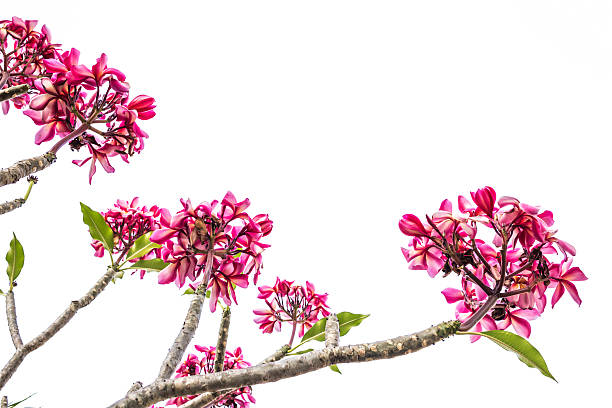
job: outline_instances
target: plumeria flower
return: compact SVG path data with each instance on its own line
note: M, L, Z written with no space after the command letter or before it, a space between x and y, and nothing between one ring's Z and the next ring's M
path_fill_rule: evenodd
M101 212L112 231L114 236L114 246L111 253L120 257L125 256L126 252L130 249L136 240L143 235L161 228L160 218L162 209L156 206L149 208L145 206L138 206L139 198L136 197L130 201L118 200L114 205L114 207L105 212ZM140 260L157 258L161 257L161 248L156 248L141 257L130 260L131 264ZM95 256L103 257L105 249L100 241L94 240L91 244L95 251ZM143 278L145 271L141 269L139 277Z
M553 229L554 217L552 212L520 201L516 198L508 196L499 197L493 187L485 187L470 194L472 201L464 196L458 196L458 214L454 213L452 202L444 199L437 212L423 220L412 214L405 214L399 221L400 231L409 237L409 245L401 250L411 270L425 270L432 278L442 272L444 277L454 273L461 278L461 289L447 288L442 292L448 303L457 303L456 316L462 323L460 330L505 329L512 326L519 335L529 336L532 328L528 322L544 312L547 302L547 291L554 289L551 305L555 305L566 290L577 303L582 303L573 281L587 280L580 268L572 267L572 258L576 253L574 246L557 237L557 231Z
M577 288L575 286L571 281L583 281L588 279L578 267L572 267L572 259L562 262L559 264L552 265L550 277L551 282L549 286L555 289L551 299L551 307L554 307L564 293L566 289L574 301L579 305L581 305L582 301L578 294Z
M55 154L64 144L69 144L72 150L79 150L85 146L89 156L80 160L72 160L75 165L82 166L89 162L89 180L90 184L98 163L106 172L111 173L115 171L109 160L118 155L126 164L132 155L140 153L144 147L144 141L149 135L140 128L138 121L152 119L155 115L155 99L146 95L139 95L131 99L129 95L130 87L124 74L117 69L107 67L107 54L102 54L91 68L79 63L80 54L78 50L72 49L63 53L57 52L47 55L40 61L46 75L32 82L38 94L29 104L29 109L24 112L38 125L43 126L37 133L35 139L36 145L60 138L49 151Z
M175 378L179 378L196 375L204 375L214 372L214 363L216 355L216 348L197 345L195 345L195 349L200 353L201 358L194 354L190 353L177 369ZM233 391L210 407L234 407L247 408L256 401L252 394L252 388L247 386ZM242 369L252 365L245 360L241 348L239 347L232 352L226 351L224 356L223 371L229 370ZM171 398L166 403L166 407L173 405L180 406L197 397L197 395L186 396Z
M183 209L172 215L166 210L162 210L160 220L162 228L155 230L151 236L151 241L163 245L161 252L162 259L170 265L160 272L158 282L164 284L174 282L179 288L189 281L193 289L202 285L211 290L210 308L214 313L219 299L223 300L227 306L237 302L236 287L247 288L251 279L255 285L262 266L262 252L270 246L261 241L272 231L272 221L263 213L252 218L246 211L250 205L249 199L238 201L232 192L228 192L221 201L204 202L194 207L190 200L181 200Z
M274 330L280 331L282 323L289 323L292 327L292 332L289 344L292 344L296 331L301 338L307 330L322 317L330 316L329 306L326 304L328 295L315 293L315 288L313 284L307 281L305 286L295 285L293 281L282 280L277 277L275 286L260 286L258 298L265 300L267 308L254 310L254 312L258 317L254 319L264 333L270 333Z
M50 31L44 24L39 32L35 29L38 22L34 20L24 20L15 16L10 20L0 20L0 89L25 84L32 88L36 79L51 76L44 64L44 58L54 58L59 54L58 44L52 43ZM38 93L38 89L31 89L27 93L7 101L1 102L3 114L7 114L12 103L15 108L21 109L30 103L30 96Z

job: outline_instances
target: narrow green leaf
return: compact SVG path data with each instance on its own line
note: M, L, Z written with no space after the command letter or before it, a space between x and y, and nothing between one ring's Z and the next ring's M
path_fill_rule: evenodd
M533 368L537 368L543 375L557 381L549 371L546 363L544 359L537 349L530 344L525 338L513 333L501 330L490 330L492 331L476 332L458 332L457 334L479 335L488 338L503 348L516 354L520 360L528 366Z
M9 283L12 288L12 282L14 282L19 275L23 267L24 263L24 252L23 248L21 244L16 237L16 236L13 232L13 238L10 242L10 246L6 256L6 260L8 264L7 270L7 274L9 279Z
M17 406L19 404L27 400L36 394L31 394L31 395L19 401L11 403L8 406L8 408L13 408Z
M89 232L92 238L101 242L107 250L111 251L114 246L113 233L111 229L106 222L104 218L100 213L93 210L85 204L80 203L83 216L83 221L89 228Z
M369 314L365 315L361 314L355 314L348 312L342 312L337 315L339 321L340 335L343 336L349 332L351 328L360 325L363 320L369 316Z
M158 258L154 258L156 259L142 260L138 261L125 267L128 269L143 269L149 271L160 271L167 267L169 264Z
M146 255L154 249L162 247L160 245L150 241L150 236L153 232L150 232L141 236L137 239L129 250L126 259L129 260L142 257Z
M348 312L342 312L337 315L340 329L340 336L343 336L349 332L351 328L359 325L363 320L370 315L355 314ZM322 318L313 325L303 336L300 344L303 344L308 341L312 340L321 341L325 341L325 326L328 318Z
M342 374L342 373L337 366L338 365L332 365L328 367L331 369L331 370L340 374Z
M187 288L183 294L184 295L191 295L195 294L195 291L193 289L189 288L188 289Z

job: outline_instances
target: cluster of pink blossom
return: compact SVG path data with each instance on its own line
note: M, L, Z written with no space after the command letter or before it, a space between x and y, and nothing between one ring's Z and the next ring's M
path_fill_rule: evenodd
M573 246L555 237L556 231L551 229L554 222L552 212L520 202L516 198L504 196L498 199L495 190L489 186L471 193L472 202L463 196L458 197L458 213L453 213L452 204L448 199L443 201L438 212L425 217L425 223L413 214L405 214L399 222L400 231L411 238L408 248L401 248L411 270L426 270L432 278L442 271L444 277L454 272L461 277L461 288L447 288L442 292L448 303L457 303L456 317L463 322L460 330L466 330L475 325L474 331L505 329L511 325L518 334L529 338L531 330L528 320L535 319L543 313L547 302L547 294L552 288L551 307L555 306L566 290L579 306L581 301L573 281L580 281L588 279L578 267L572 267L572 257L576 254Z
M178 367L175 378L179 378L194 375L202 375L210 373L214 373L214 364L216 353L216 347L206 347L195 345L196 350L202 353L204 357L200 358L194 354L190 353L182 364ZM250 406L250 403L256 403L255 399L252 395L251 387L244 387L234 391L215 403L214 407L220 407L245 408ZM226 351L223 366L223 371L248 367L252 364L244 360L241 348L239 347L233 352ZM197 397L196 395L172 398L166 402L166 406L174 405L179 406Z
M48 75L43 64L44 59L55 58L58 52L57 48L60 44L52 44L51 35L47 27L43 25L40 31L35 31L37 20L23 20L15 16L11 20L0 20L0 89L25 84L33 86L35 80ZM3 113L7 114L10 108L10 101L16 108L20 109L29 103L31 97L26 93L11 100L1 102Z
M130 87L121 71L107 66L107 56L103 53L92 67L79 64L80 51L73 49L63 52L55 44L51 44L49 32L44 25L41 33L34 31L36 21L14 18L10 21L0 21L0 50L3 55L0 82L0 87L26 83L32 87L29 93L38 95L30 100L28 94L12 100L20 108L29 102L29 108L23 112L41 127L35 137L35 143L39 144L50 141L56 137L61 139L48 151L55 153L68 142L73 151L86 147L90 155L82 160L73 160L78 167L90 162L89 177L90 184L98 163L109 173L115 172L108 158L118 156L127 163L130 156L144 149L144 139L149 137L138 125L137 120L148 120L155 116L155 101L151 96L139 95L130 100L129 91ZM9 37L15 41L12 51L7 51L6 44ZM3 105L3 111L8 111L7 100Z
M258 317L253 320L259 324L259 328L265 333L270 333L274 330L280 331L283 322L291 322L292 332L289 344L292 344L297 328L300 337L322 317L330 316L329 308L326 303L328 294L316 294L314 285L306 280L306 287L298 285L293 285L294 281L281 280L277 277L275 285L258 287L259 293L258 298L265 300L267 308L253 311Z
M136 197L129 202L124 200L117 200L114 207L105 212L101 212L112 231L114 236L114 245L112 253L123 257L138 238L147 233L162 228L159 219L161 215L162 209L156 206L149 208L145 206L138 207L139 198ZM133 263L145 259L161 258L161 248L156 248L141 257L130 260ZM100 257L104 256L104 246L100 241L94 240L91 245L95 250L95 256ZM140 273L141 279L144 275L145 271L143 269Z
M154 231L150 238L154 242L162 245L162 259L171 264L160 272L158 280L161 284L175 282L177 286L182 287L188 279L193 282L192 287L197 288L201 286L211 290L210 309L215 312L219 297L229 306L236 301L235 287L247 288L250 274L253 272L253 283L256 285L262 262L262 251L270 246L259 241L271 232L273 224L264 213L251 218L245 211L250 204L248 199L238 202L232 192L227 192L216 212L215 208L220 204L216 200L211 203L204 202L194 207L189 200L180 199L184 208L173 216L165 208L161 212L161 228ZM200 283L195 281L201 277Z

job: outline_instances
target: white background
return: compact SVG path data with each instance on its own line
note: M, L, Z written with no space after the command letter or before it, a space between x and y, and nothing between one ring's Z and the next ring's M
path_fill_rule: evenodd
M158 100L157 117L141 125L151 136L144 151L127 166L114 161L117 172L107 176L100 167L89 187L86 170L69 163L85 154L62 149L57 163L43 172L26 206L0 218L0 251L3 257L14 230L26 250L26 263L15 291L22 335L26 341L46 327L72 299L79 297L105 272L105 261L94 257L79 209L80 200L101 211L117 200L140 196L143 204L179 209L179 197L190 197L195 202L220 199L228 189L252 201L251 213L267 212L275 222L261 283L270 285L277 275L302 282L307 279L328 294L332 310L371 313L371 317L342 340L343 344L383 339L420 330L455 316L439 291L458 282L429 278L424 271L409 271L399 249L408 242L396 226L403 213L434 213L441 201L491 184L498 192L553 211L560 237L577 246L576 263L590 278L577 286L584 302L580 309L567 295L533 324L532 343L543 353L559 385L523 365L516 357L482 340L473 345L460 336L412 355L391 360L340 366L343 376L325 370L253 389L259 407L398 406L499 406L597 406L608 396L610 356L610 188L609 141L612 128L612 7L607 1L323 1L143 2L114 1L94 2L43 1L2 2L2 19L15 15L47 23L56 41L81 50L81 62L91 66L102 51L109 55L109 65L125 71L134 96L144 92ZM159 286L155 276L131 277L111 286L42 348L30 354L2 392L12 401L36 392L29 405L47 407L104 407L123 396L134 380L151 381L181 325L189 300L172 285ZM248 361L257 362L286 341L290 333L262 335L252 321L256 289L240 290L230 332L230 347L242 346ZM15 109L0 119L0 165L4 167L50 148L33 144L36 125ZM215 342L219 315L204 314L195 343L209 346ZM1 189L0 202L21 196L27 186L25 182ZM7 330L0 337L0 359L7 361L13 350Z

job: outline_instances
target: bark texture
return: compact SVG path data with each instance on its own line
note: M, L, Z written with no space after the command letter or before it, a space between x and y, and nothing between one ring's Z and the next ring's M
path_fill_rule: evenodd
M72 301L66 310L56 318L56 320L42 332L32 340L18 348L14 354L0 372L0 389L4 386L20 365L28 354L42 346L71 320L78 311L78 310L87 306L105 289L116 273L114 269L109 267L107 271L85 295L78 300Z
M212 392L204 393L182 405L181 408L204 408L213 404L220 400L228 394L236 390L234 389L229 389ZM268 357L259 363L262 364L277 361L284 357L290 349L290 345L284 345L284 346Z
M326 323L325 332L325 348L336 347L339 345L340 332L339 325L339 321L336 314L331 314L327 319Z
M14 164L13 166L0 170L0 187L5 185L14 183L23 178L29 175L42 170L50 166L56 159L56 155L52 153L46 153L46 154L28 159L22 160Z
M22 85L18 85L10 87L0 90L0 102L8 100L26 93L29 89L29 86L26 84L20 84Z
M16 309L14 297L14 293L15 292L11 291L6 294L6 312L8 324L9 331L14 345L16 349L18 349L23 346L23 342L21 338L18 326L16 314Z
M231 315L231 310L229 306L223 310L222 317L219 330L218 338L216 348L216 352L214 366L214 371L219 372L223 370L229 330Z
M114 403L109 407L116 408L143 408L162 400L177 396L191 395L243 387L258 384L273 382L307 373L335 364L361 362L392 358L414 352L434 344L439 341L451 336L457 332L460 322L456 321L449 321L437 325L425 330L409 335L376 342L347 346L327 348L277 362L271 362L238 370L231 370L199 376L192 376L156 382Z
M165 380L171 377L181 360L186 349L192 339L199 324L203 304L205 300L205 296L202 290L198 290L194 296L187 313L182 328L179 333L162 364L156 381Z
M19 198L0 204L0 215L7 213L16 209L22 206L25 202L26 201L22 198Z

